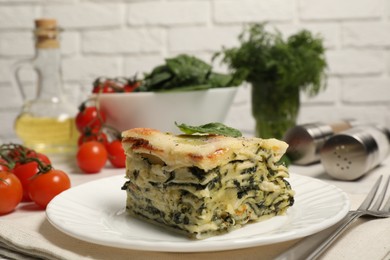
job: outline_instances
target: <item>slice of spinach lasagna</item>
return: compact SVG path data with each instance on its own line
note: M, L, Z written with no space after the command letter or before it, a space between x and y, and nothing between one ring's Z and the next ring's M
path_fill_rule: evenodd
M146 128L136 128L123 132L122 144L127 157L126 176L128 180L123 187L127 193L126 210L134 216L184 232L192 238L201 239L226 232L240 227L249 222L259 221L272 216L284 214L294 201L293 197L294 193L286 179L289 175L286 167L278 162L287 149L287 143L274 139L247 138L243 137L236 138L219 135L175 135Z

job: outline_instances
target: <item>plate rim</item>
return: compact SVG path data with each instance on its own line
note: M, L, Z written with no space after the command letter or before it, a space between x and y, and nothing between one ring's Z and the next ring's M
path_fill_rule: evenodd
M81 189L90 186L102 183L108 180L113 181L120 178L125 181L124 175L119 175L107 177L87 182L76 186L71 189L65 191L54 198L48 205L45 212L46 218L55 228L71 237L87 242L99 245L108 246L116 248L137 250L155 252L205 252L231 250L247 248L264 245L268 245L305 237L321 231L333 225L341 220L347 214L350 209L350 201L347 193L342 190L338 187L334 185L318 179L290 172L290 176L287 180L294 178L303 179L320 183L322 185L332 189L335 192L343 199L343 205L340 211L330 218L325 219L318 223L311 225L311 229L302 229L298 232L295 230L286 236L286 233L281 233L278 235L274 235L269 239L262 239L260 233L260 239L253 239L253 236L248 236L232 240L233 239L209 241L215 245L211 246L206 246L209 240L195 240L189 239L185 241L158 241L158 246L156 246L156 241L150 241L146 242L144 239L136 241L132 240L132 243L118 243L118 240L103 238L98 239L84 234L72 231L60 223L57 219L56 213L52 211L53 206L70 193L75 192L75 189ZM263 222L248 224L249 225L254 225L265 222ZM226 246L226 241L232 242ZM216 237L223 237L223 235L215 236Z

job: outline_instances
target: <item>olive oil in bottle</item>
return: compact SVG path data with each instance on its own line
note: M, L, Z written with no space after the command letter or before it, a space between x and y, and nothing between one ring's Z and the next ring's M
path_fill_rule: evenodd
M27 63L21 62L15 66L15 75L17 84L21 94L25 101L21 112L15 122L15 130L17 135L23 142L28 147L49 155L67 155L74 154L76 150L78 134L74 119L77 112L76 106L74 106L67 101L64 95L63 90L61 70L61 57L59 41L60 30L57 26L56 20L50 19L40 19L35 21L35 28L34 32L36 53L34 58L27 62L37 73L37 96L31 100L26 100L25 94L18 75L19 69Z
M69 153L73 153L74 151L78 136L78 132L75 126L74 118L67 118L63 120L47 117L35 117L28 114L21 114L15 122L15 127L17 135L25 142L23 144L36 150L50 154Z

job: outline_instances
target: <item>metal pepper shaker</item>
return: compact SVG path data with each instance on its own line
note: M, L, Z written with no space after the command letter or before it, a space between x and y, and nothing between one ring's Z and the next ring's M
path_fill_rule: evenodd
M293 163L299 165L305 165L315 163L320 161L319 153L322 146L328 138L337 133L349 129L354 125L353 121L347 120L328 124L319 122L298 125L292 128L287 131L283 138L284 141L289 144L288 149L286 153Z
M334 178L342 180L354 180L359 178L378 165L389 155L390 147L390 137L389 130L385 128L377 126L358 126L335 135L329 138L324 144L320 152L321 161L327 173Z

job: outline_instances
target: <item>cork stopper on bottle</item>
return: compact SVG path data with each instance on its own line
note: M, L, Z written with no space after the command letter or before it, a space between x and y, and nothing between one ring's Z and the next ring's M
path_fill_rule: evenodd
M57 21L54 19L38 19L36 20L35 21L35 31L34 31L36 39L36 48L59 48L59 29L57 25Z

